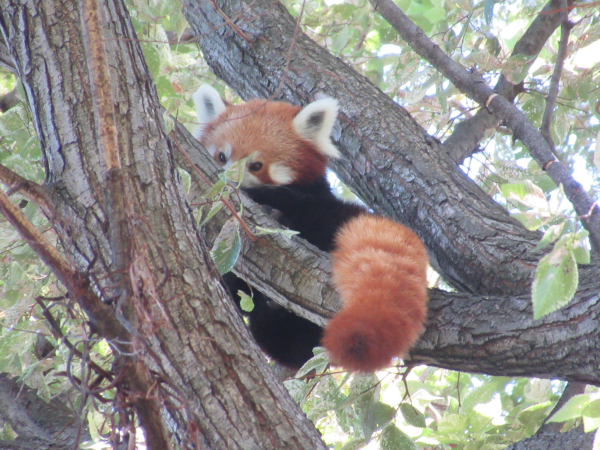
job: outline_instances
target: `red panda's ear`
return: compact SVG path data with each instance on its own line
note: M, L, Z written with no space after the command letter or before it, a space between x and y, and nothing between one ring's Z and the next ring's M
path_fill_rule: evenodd
M316 101L308 105L299 112L293 120L293 124L296 131L301 137L313 143L316 149L326 156L332 158L340 158L339 152L331 141L330 136L338 111L338 104L336 100L332 98L325 98Z
M201 139L208 124L216 118L226 109L226 105L217 91L211 86L207 84L203 84L192 96L197 111L198 121L198 125L192 134L198 139Z

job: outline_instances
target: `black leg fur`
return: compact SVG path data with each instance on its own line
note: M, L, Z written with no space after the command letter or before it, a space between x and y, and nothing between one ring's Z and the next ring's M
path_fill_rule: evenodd
M335 233L347 221L365 212L361 206L345 202L334 196L325 176L310 184L292 184L284 186L263 186L244 190L248 195L259 204L273 208L280 213L279 223L289 228L300 232L300 236L323 251L332 251L334 244ZM280 306L258 291L253 290L254 310L250 313L243 312L249 319L251 333L257 343L268 356L279 363L291 368L298 369L313 356L312 349L320 344L323 329L310 321L300 317ZM250 289L246 282L230 272L223 277L239 307L240 299L237 293L239 289L250 296Z
M254 309L250 312L241 311L249 320L251 334L261 349L272 359L282 365L297 370L309 359L313 356L312 349L319 345L323 329L317 325L293 313L278 305L254 288L253 295ZM239 308L241 299L236 293L240 290L250 296L251 291L247 283L232 273L226 273L223 278Z

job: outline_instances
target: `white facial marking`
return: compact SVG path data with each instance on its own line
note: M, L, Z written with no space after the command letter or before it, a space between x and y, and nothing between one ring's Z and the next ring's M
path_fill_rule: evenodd
M276 163L269 166L269 175L274 182L278 185L285 185L290 184L293 180L293 172L287 167L280 163Z
M206 148L210 155L214 158L215 155L217 151L217 149L215 145L210 145L206 147Z
M250 173L249 173L247 169L245 169L241 185L241 187L246 188L250 188L259 186L263 184L259 179Z

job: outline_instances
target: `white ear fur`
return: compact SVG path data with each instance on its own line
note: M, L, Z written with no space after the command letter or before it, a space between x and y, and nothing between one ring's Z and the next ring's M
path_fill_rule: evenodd
M339 152L331 141L330 136L338 111L338 105L337 100L330 98L325 98L313 102L302 109L296 116L293 121L294 128L302 138L306 139L314 143L316 148L325 155L331 158L340 158Z
M197 113L198 119L198 125L192 134L198 139L201 139L203 135L206 126L222 113L226 108L226 106L218 92L211 86L207 84L203 84L192 96Z

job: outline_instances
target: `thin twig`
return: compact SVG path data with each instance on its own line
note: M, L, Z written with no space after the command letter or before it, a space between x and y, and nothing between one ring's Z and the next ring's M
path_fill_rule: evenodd
M549 88L548 96L546 100L546 105L543 116L542 124L540 128L540 132L550 147L554 155L558 158L555 144L551 136L550 127L559 92L560 79L566 58L568 54L568 45L570 33L572 26L568 18L567 0L561 0L561 33L556 61Z
M12 192L17 191L26 198L40 206L48 217L51 217L55 215L54 209L50 205L48 197L43 187L32 181L25 179L5 166L0 164L0 182L8 186Z
M239 28L221 9L218 5L217 6L216 0L210 0L210 2L213 6L217 12L232 29L242 38L248 43L252 42L252 40L242 32Z
M36 297L35 300L42 309L42 313L48 324L54 337L58 340L60 340L65 343L66 347L70 349L77 357L82 358L81 352L73 345L71 343L62 332L60 326L54 317L50 312L42 300L48 300L41 297ZM112 373L105 370L93 361L89 361L89 365L100 375L111 381L113 377Z
M300 26L304 11L306 0L302 0L301 9L297 19L293 35L291 40L286 58L285 68L284 68L282 77L279 84L277 88L274 92L269 98L270 99L278 97L285 84L286 79L289 72L289 68L291 61L293 52L296 46L298 35L300 31Z
M472 118L468 118L456 124L452 133L444 142L443 146L455 162L459 164L479 150L479 143L484 139L486 130L498 127L501 118L489 113L485 108L481 108ZM558 2L563 0L550 0L542 9L514 46L511 55L523 55L531 57L526 64L531 67L537 56L560 23L560 14L557 10ZM493 89L496 93L505 97L508 101L513 102L517 95L524 91L524 83L512 84L502 73Z

